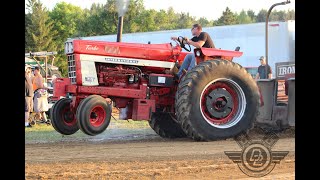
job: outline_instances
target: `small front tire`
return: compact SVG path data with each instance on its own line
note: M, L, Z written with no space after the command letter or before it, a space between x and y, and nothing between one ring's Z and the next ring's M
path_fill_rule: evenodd
M112 109L110 104L108 104L104 98L100 96L96 95L91 95L86 98L80 102L80 105L78 106L76 115L79 128L81 129L81 131L88 135L94 136L99 134L103 132L108 126L110 122Z
M74 113L70 111L70 104L72 101L72 100L67 98L63 98L59 100L53 105L53 106L50 111L50 117L51 123L55 130L60 133L64 135L70 135L76 133L79 129L78 124L77 126L76 119Z

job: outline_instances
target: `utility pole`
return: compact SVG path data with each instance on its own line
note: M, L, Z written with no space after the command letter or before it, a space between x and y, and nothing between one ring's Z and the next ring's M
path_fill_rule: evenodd
M266 21L265 32L266 34L265 39L266 37L265 42L265 47L266 51L265 53L266 63L268 66L268 27L269 17L273 8L276 6L281 5L285 5L290 3L290 0L289 0L282 2L273 4L269 9L267 14Z

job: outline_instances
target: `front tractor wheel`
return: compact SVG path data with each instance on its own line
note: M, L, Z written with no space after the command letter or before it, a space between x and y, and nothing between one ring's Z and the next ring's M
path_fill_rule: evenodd
M76 117L78 121L77 120L79 128L80 126L81 131L88 135L94 136L99 134L103 132L108 126L110 122L112 109L110 104L107 104L106 100L102 97L97 95L91 95L81 101L77 109Z
M72 100L67 98L63 98L59 100L58 100L53 106L50 111L50 117L52 125L56 131L64 135L69 135L73 134L79 130L79 128L76 122L76 119L74 113L70 111L70 104L72 101Z
M247 71L238 64L224 60L210 60L200 64L191 70L183 77L178 87L176 95L176 108L177 120L181 125L186 134L195 140L201 141L205 141L223 139L233 137L243 132L245 133L252 128L258 112L259 106L259 93L257 85L255 81Z

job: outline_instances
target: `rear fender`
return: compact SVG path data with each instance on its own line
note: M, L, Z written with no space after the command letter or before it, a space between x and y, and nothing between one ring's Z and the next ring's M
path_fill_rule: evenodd
M207 60L211 60L213 58L217 58L226 60L231 61L232 61L234 57L239 57L243 55L243 52L237 51L228 50L224 50L213 48L197 48L193 50L195 51L194 52L196 59L198 65L199 63Z

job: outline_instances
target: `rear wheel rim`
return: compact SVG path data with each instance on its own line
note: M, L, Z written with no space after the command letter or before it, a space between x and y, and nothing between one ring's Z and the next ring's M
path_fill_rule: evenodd
M96 106L91 110L90 115L90 124L95 127L100 127L104 122L106 118L106 112L102 106Z
M203 90L200 96L200 105L201 113L204 119L212 126L220 129L224 129L232 127L236 125L243 117L246 105L246 100L245 95L241 87L233 80L224 78L220 78L212 81L207 84Z

